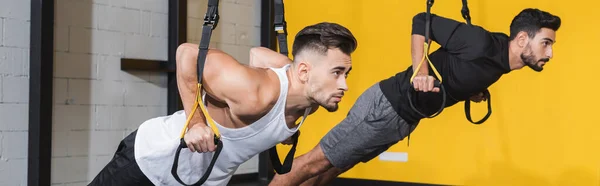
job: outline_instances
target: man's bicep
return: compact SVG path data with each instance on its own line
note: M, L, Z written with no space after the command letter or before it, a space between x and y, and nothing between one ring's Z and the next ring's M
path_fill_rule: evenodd
M431 20L429 33L430 39L437 43L449 52L454 53L468 53L467 56L473 53L477 53L489 43L490 36L488 32L479 26L468 25L455 20L433 14L431 14ZM413 17L413 26L412 33L425 36L426 13L419 13Z

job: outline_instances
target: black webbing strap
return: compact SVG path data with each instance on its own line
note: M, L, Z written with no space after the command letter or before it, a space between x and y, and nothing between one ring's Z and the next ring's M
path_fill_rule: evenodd
M292 134L293 145L286 157L283 164L279 163L281 162L278 156L277 150L275 146L269 149L271 162L274 169L278 174L283 174L287 173L291 170L298 140L299 134L297 131L293 136Z
M218 0L208 0L208 6L207 13L205 14L202 33L202 37L199 46L199 50L197 62L197 67L198 83L202 85L202 77L205 63L211 38L212 32L216 27L219 19L218 10ZM203 184L208 178L221 151L223 147L222 142L215 133L214 142L217 147L214 154L212 159L203 176L197 182L191 185L198 186ZM183 148L188 148L183 138L180 138L180 144L176 152L171 172L172 175L180 184L189 186L183 182L178 175L177 170L179 161L179 157L180 153Z
M274 0L274 10L275 14L274 21L274 29L277 34L277 38L279 47L279 52L284 55L288 56L287 31L287 22L285 21L284 8L283 0ZM292 136L293 144L291 149L288 153L282 165L279 158L276 145L269 149L269 154L273 168L278 174L283 174L287 173L291 170L293 162L295 152L296 148L298 142L299 132L297 132Z
M467 0L462 0L462 4L463 4L461 11L462 17L466 20L467 24L471 25L471 21L470 12L468 7Z
M487 100L487 105L488 111L486 115L480 120L476 122L473 122L472 118L471 120L470 107L470 100L466 100L464 104L465 115L466 115L467 120L474 124L480 124L484 122L488 119L492 112L491 103L491 96L488 90L485 90L483 93Z
M274 0L274 13L275 11L274 20L274 27L277 34L277 38L279 43L279 52L284 55L288 56L287 34L287 24L285 20L283 0Z
M486 89L483 93L487 101L487 105L488 111L486 115L480 120L476 122L473 121L471 117L470 110L470 100L466 100L465 103L464 108L466 117L468 121L474 124L480 124L484 122L488 119L492 112L491 103L491 96L490 92ZM465 22L469 25L473 25L471 23L471 19L470 12L468 6L467 0L462 0L462 6L463 4L461 11L462 17L467 21Z

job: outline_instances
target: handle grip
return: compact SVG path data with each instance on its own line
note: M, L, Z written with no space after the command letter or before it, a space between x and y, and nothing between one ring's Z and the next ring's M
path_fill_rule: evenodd
M217 146L217 147L214 154L212 159L206 171L202 177L195 183L191 185L195 186L199 186L203 184L208 178L221 151L223 147L222 141L221 141L217 135L214 135L214 141ZM171 172L172 176L182 185L191 186L182 182L177 172L178 164L179 160L179 156L182 149L187 148L187 144L183 138L180 139L180 144L176 152Z

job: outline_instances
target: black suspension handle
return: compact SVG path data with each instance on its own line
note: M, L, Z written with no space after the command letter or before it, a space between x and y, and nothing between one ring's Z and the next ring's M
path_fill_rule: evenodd
M446 92L444 87L439 80L434 80L434 87L435 87L439 88L441 93L442 93L442 102L441 106L438 111L434 114L430 116L428 116L419 111L414 105L412 101L412 97L411 90L414 90L414 88L410 88L407 90L408 100L410 105L413 110L423 117L427 118L431 118L435 117L441 113L445 107L446 103ZM412 84L411 82L411 86L415 86Z
M180 139L180 143L176 152L172 168L171 173L173 176L180 184L188 186L199 186L203 184L208 178L211 173L215 163L223 147L222 141L221 141L217 135L215 135L214 138L214 142L217 146L215 152L211 161L206 171L199 181L191 185L186 184L182 181L178 175L177 171L179 159L179 156L182 149L187 148L187 144L183 138Z
M471 117L470 108L470 100L466 100L464 104L464 108L466 117L468 121L474 124L480 124L484 122L488 119L492 112L491 103L491 95L488 90L485 90L483 93L487 101L487 107L488 111L487 113L481 120L474 122Z

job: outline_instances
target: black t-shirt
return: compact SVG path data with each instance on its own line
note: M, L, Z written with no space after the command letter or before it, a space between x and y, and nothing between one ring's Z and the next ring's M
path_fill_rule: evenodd
M442 77L442 83L447 92L445 108L462 101L468 100L470 96L482 92L495 82L503 75L511 71L508 58L508 49L509 39L506 34L490 32L476 25L470 25L436 15L431 13L430 38L442 47L431 53L429 58ZM416 108L426 115L430 115L438 111L442 103L442 92L436 93L415 92L409 82L413 72L411 65L406 70L380 82L380 86L384 95L391 103L398 114L409 123L414 123L423 118L410 107L407 92L410 87L413 102ZM425 35L425 13L419 13L413 19L413 34ZM434 77L433 68L429 66L429 74ZM430 65L425 60L423 65Z

